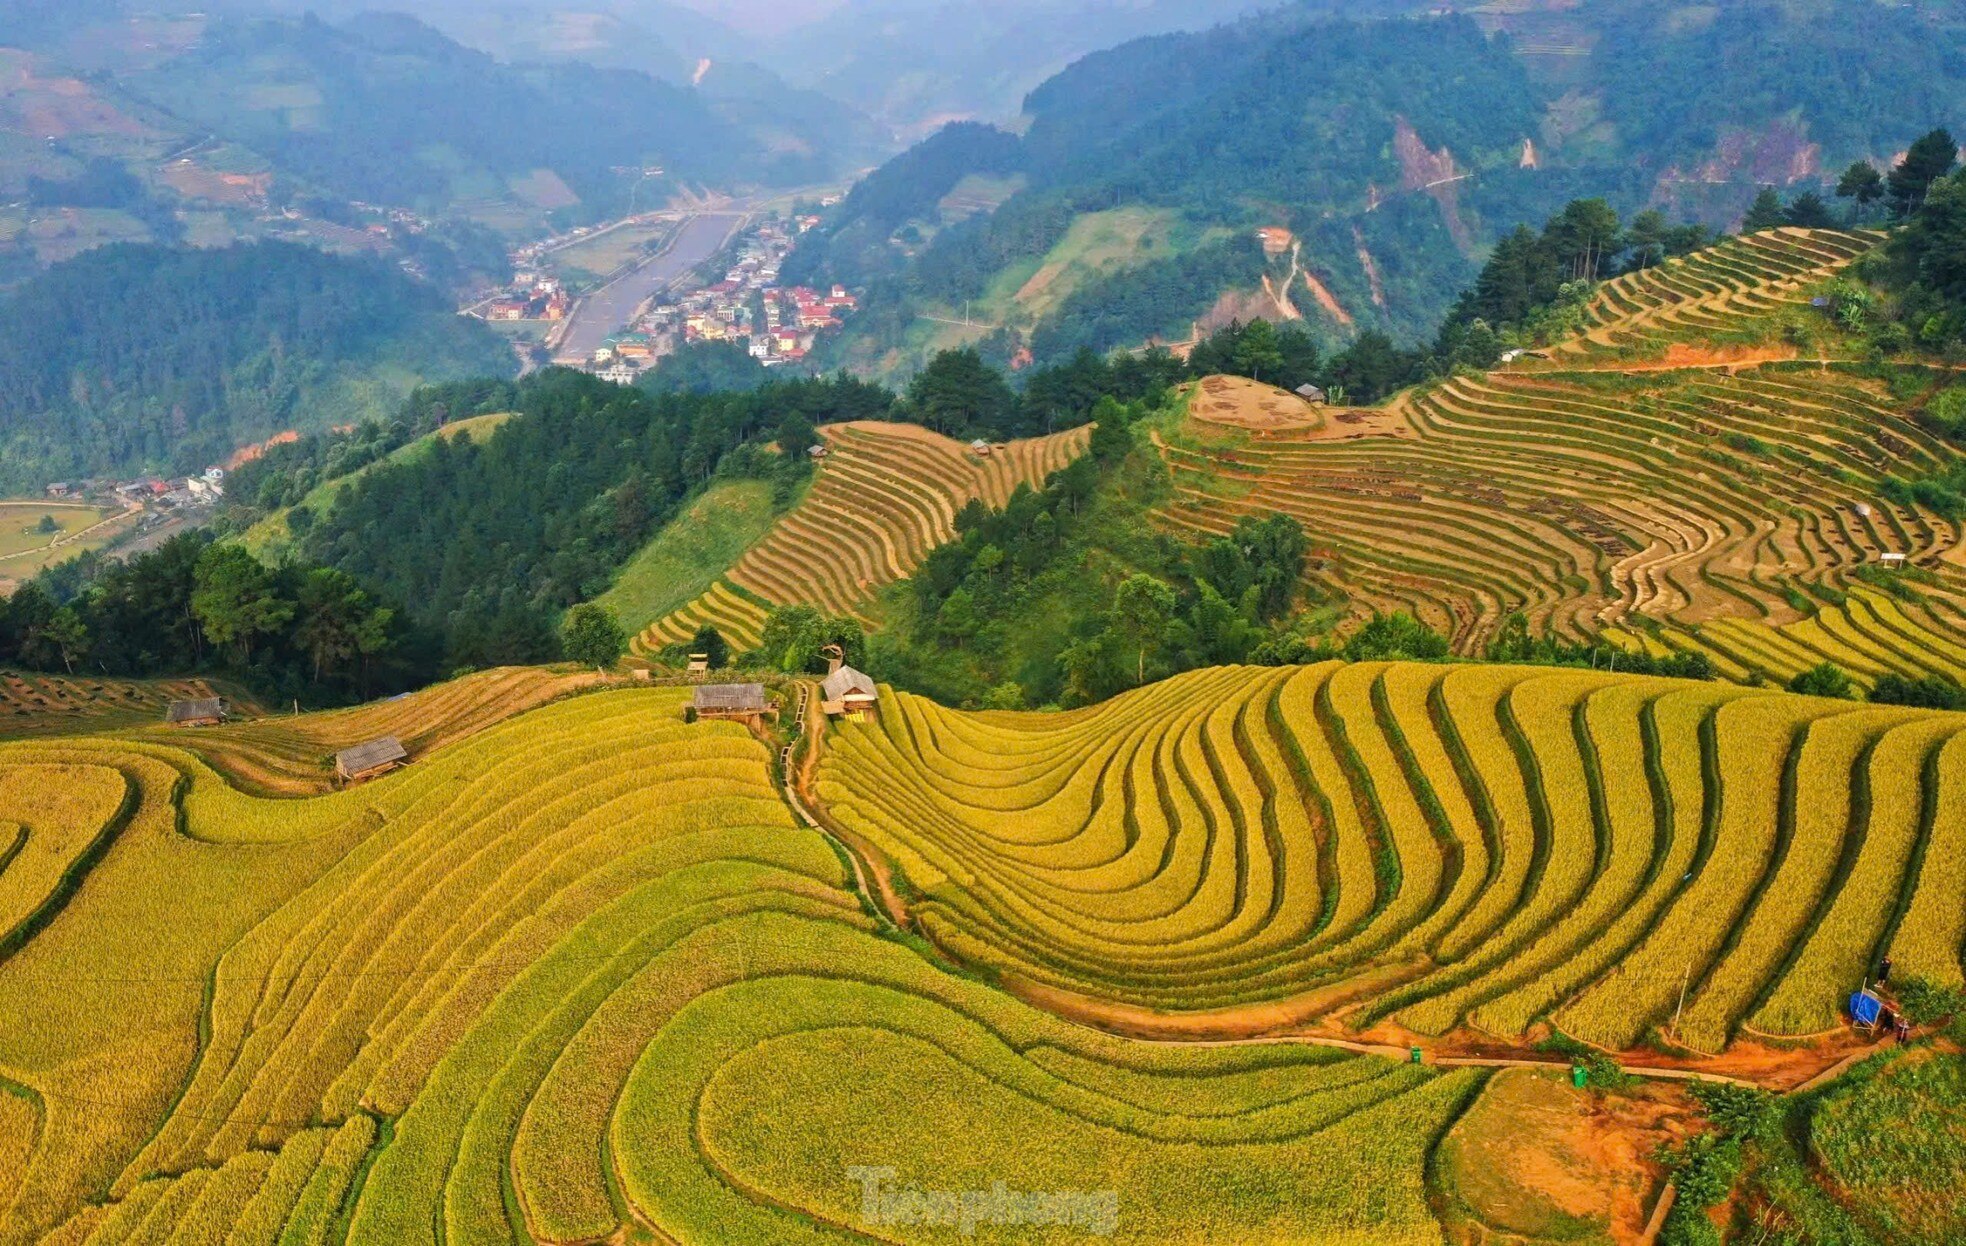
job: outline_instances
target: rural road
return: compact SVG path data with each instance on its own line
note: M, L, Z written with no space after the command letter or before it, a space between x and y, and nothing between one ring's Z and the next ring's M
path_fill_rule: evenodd
M603 339L623 329L643 301L692 271L719 251L745 218L741 212L696 215L681 223L669 248L640 267L579 300L554 356L559 363L578 363L590 358Z

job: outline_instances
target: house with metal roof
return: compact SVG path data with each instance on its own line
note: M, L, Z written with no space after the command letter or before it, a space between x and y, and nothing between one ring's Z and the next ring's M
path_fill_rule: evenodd
M832 669L821 685L821 709L830 717L845 716L871 718L877 711L879 694L874 680L868 675L834 659Z
M169 725L187 727L219 725L224 722L226 715L225 702L220 698L197 699L172 701L167 708L165 720Z
M692 707L697 720L732 720L758 723L768 716L776 716L762 684L745 684L702 685L695 689Z
M406 750L396 736L387 736L338 752L335 758L337 778L347 784L376 777L406 764L409 758Z

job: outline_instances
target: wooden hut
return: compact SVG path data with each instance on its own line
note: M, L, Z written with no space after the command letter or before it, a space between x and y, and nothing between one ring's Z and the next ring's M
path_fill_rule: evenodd
M733 720L758 725L768 716L776 717L775 709L771 705L761 684L704 685L695 689L692 707L697 720Z
M975 439L970 444L970 451L978 457L989 457L993 451L991 443L982 439Z
M398 737L387 736L336 753L335 766L337 778L344 783L354 783L380 776L407 763L408 755Z
M821 709L830 717L848 717L871 718L877 713L878 691L874 680L868 675L842 663L835 659L833 668L821 685Z
M226 716L225 702L219 698L204 698L171 701L166 712L166 722L170 725L182 727L212 726L222 724Z
M1296 395L1308 403L1315 405L1327 404L1328 396L1325 390L1313 384L1305 384L1295 390Z
M693 653L688 655L688 673L694 674L699 673L707 673L710 668L709 654Z

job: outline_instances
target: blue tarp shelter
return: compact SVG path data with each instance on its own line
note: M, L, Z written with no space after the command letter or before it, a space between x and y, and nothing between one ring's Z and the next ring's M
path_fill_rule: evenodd
M1862 990L1851 995L1848 1004L1848 1010L1853 1020L1857 1025L1865 1027L1875 1027L1880 1021L1883 1011L1883 1001L1869 990Z

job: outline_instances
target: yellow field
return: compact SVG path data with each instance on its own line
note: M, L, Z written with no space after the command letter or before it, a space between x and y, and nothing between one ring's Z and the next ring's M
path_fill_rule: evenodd
M1935 980L1958 982L1966 895L1952 852L1965 826L1955 814L1966 718L1710 685L1578 671L1367 664L1288 669L1230 668L1191 673L1070 715L964 714L900 692L884 697L880 721L833 728L815 790L834 823L892 860L920 897L912 911L924 934L962 960L1039 988L1177 1013L1324 1018L1438 1034L1464 1024L1513 1038L1543 1019L1590 1043L1628 1048L1656 1026L1693 1051L1717 1052L1745 1022L1765 1033L1804 1034L1827 1028L1884 947Z
M0 746L0 811L52 845L112 830L85 877L0 965L0 1242L464 1243L655 1239L683 1243L948 1242L959 1231L897 1218L914 1190L1067 1192L1068 1224L1040 1232L983 1224L983 1240L1071 1241L1096 1231L1122 1242L1441 1246L1425 1185L1431 1149L1482 1084L1479 1070L1446 1072L1314 1047L1182 1048L1112 1038L1050 1017L877 935L832 847L796 822L771 783L768 748L733 724L685 724L686 691L642 689L584 695L478 731L367 787L307 800L269 801L242 794L189 753L148 739L93 737ZM0 864L0 903L16 874Z
M866 620L876 590L908 576L930 550L954 538L956 514L972 499L1001 508L1019 485L1037 486L1084 450L1090 428L996 446L988 457L978 457L965 445L913 425L857 421L820 429L829 451L807 496L739 559L726 577L700 598L653 624L634 641L634 651L643 655L691 637L703 625L715 626L736 649L755 648L770 607L799 604Z
M1707 651L1729 676L1781 678L1832 659L1866 682L1885 671L1966 677L1966 534L1959 524L1882 497L1886 478L1917 479L1958 460L1958 451L1914 423L1910 409L1848 363L1808 363L1714 347L1723 329L1752 338L1806 303L1811 286L1871 243L1867 236L1775 230L1601 286L1589 336L1483 377L1462 375L1407 391L1381 410L1328 412L1323 426L1238 428L1202 418L1166 423L1155 435L1173 475L1176 495L1160 514L1171 528L1200 537L1227 533L1243 515L1282 512L1298 517L1315 544L1310 579L1351 599L1356 610L1407 610L1476 653L1509 613L1524 612L1534 628L1570 639ZM1858 575L1892 575L1884 556L1903 554L1915 578L1897 602Z

